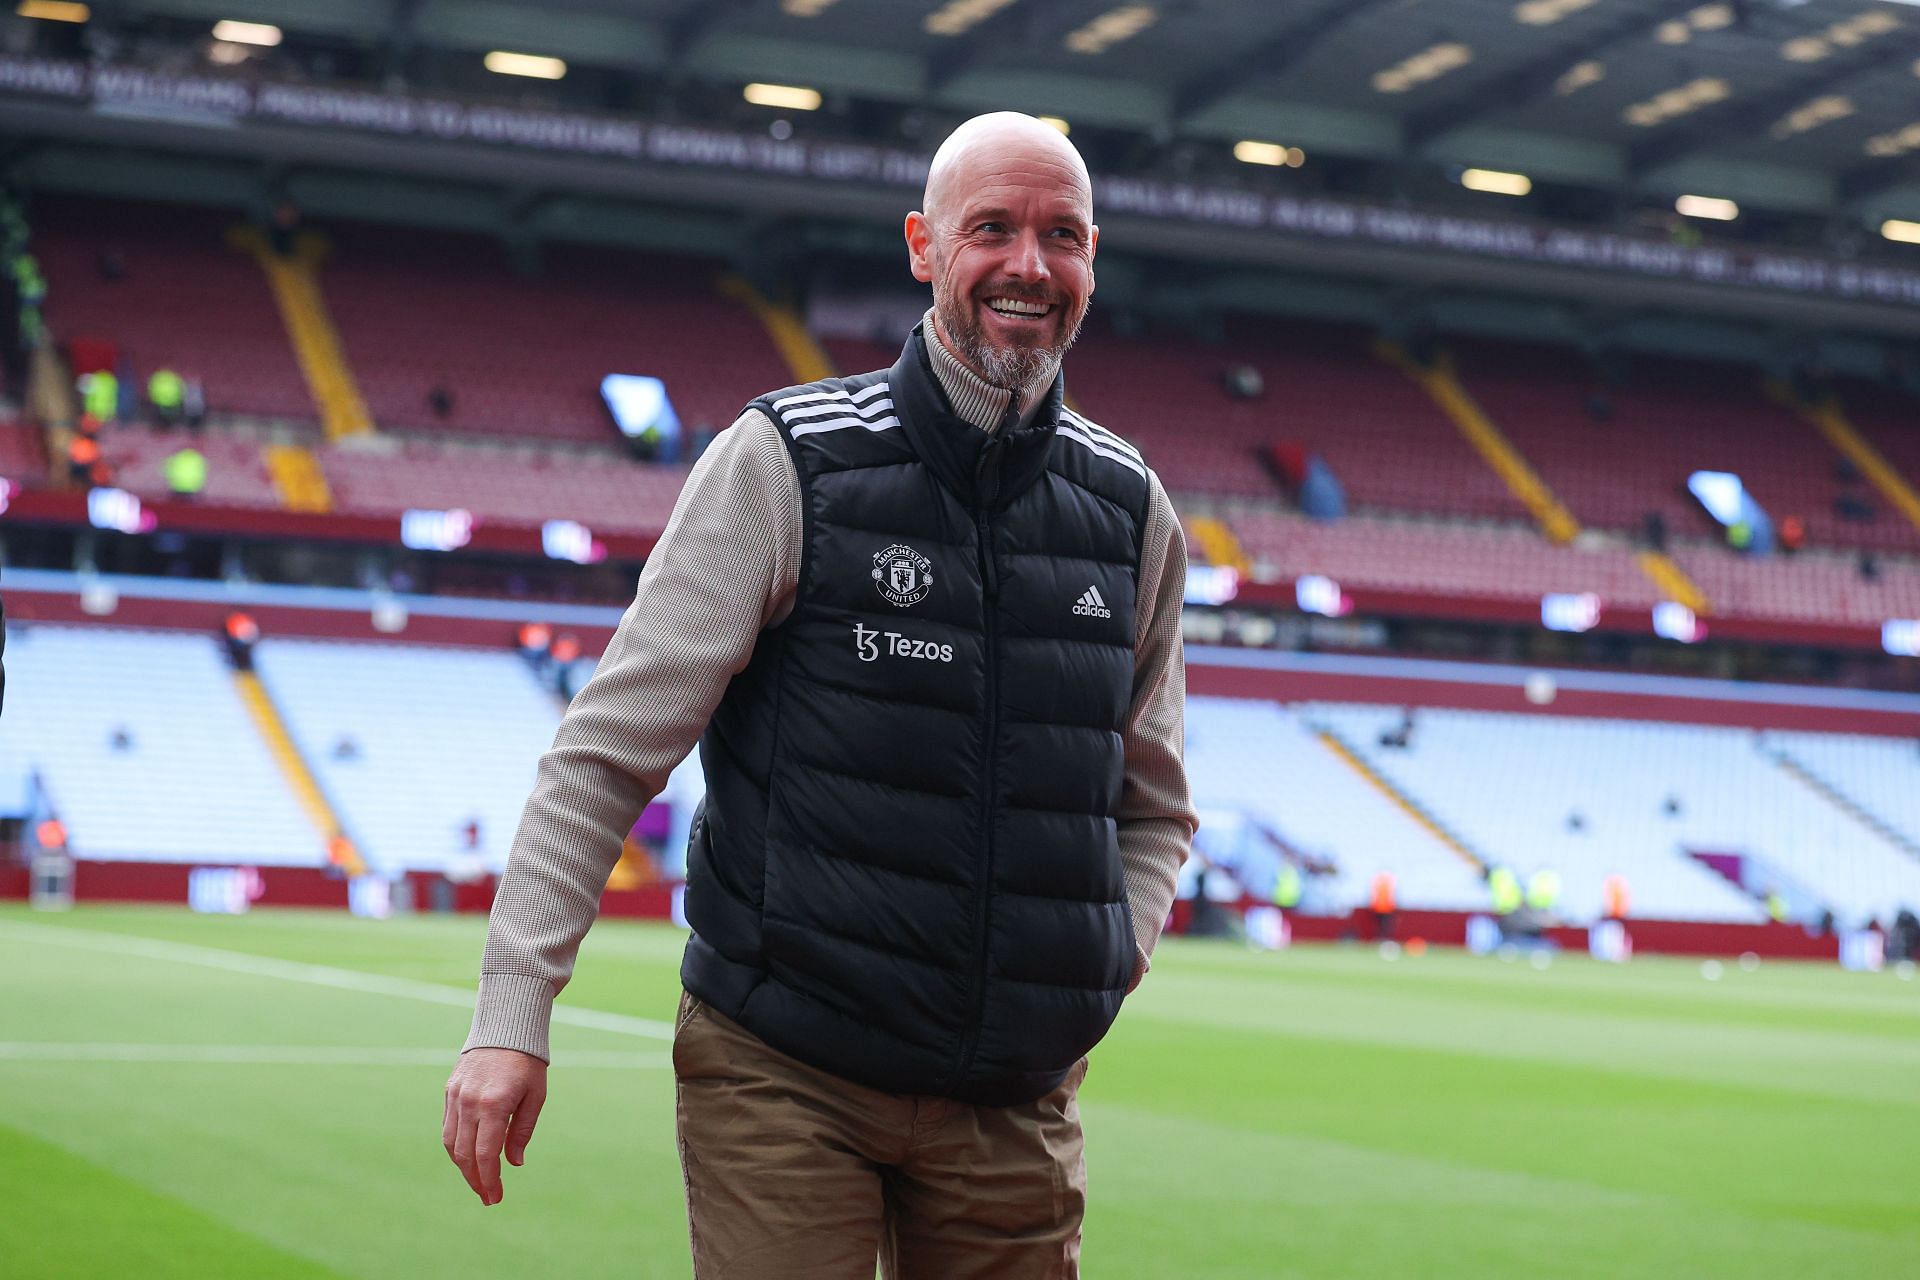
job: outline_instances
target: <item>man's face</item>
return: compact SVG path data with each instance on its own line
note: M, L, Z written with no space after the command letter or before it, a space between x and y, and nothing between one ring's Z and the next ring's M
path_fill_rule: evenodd
M1023 391L1058 364L1081 328L1094 287L1092 263L1099 230L1090 221L1090 195L1077 169L1047 148L1016 142L1007 146L978 145L956 160L937 207L907 216L907 236L915 278L932 284L936 322L953 350L993 385Z

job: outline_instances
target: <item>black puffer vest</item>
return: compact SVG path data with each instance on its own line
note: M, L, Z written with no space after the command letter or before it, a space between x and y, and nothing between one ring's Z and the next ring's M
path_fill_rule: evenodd
M779 425L797 467L804 515L804 556L792 615L762 635L749 666L733 679L700 744L709 793L691 835L685 911L693 931L681 972L688 990L774 1047L815 1067L878 1089L1006 1106L1046 1095L1111 1026L1131 974L1135 947L1115 835L1134 670L1135 599L1148 490L1146 468L1130 445L1063 408L1060 378L1030 424L989 435L952 414L917 328L893 369L790 388L752 402Z

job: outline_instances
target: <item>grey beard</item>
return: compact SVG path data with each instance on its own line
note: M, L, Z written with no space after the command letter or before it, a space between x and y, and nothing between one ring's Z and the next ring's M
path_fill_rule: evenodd
M999 347L987 341L981 328L973 321L971 312L949 306L939 317L962 358L976 369L989 384L998 388L1021 393L1026 404L1046 385L1050 384L1065 355L1077 339L1081 326L1078 322L1059 345L1044 347Z

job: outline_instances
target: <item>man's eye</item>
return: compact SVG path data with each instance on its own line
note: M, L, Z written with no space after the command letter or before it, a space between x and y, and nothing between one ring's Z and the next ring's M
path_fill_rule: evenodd
M1061 227L1054 229L1053 234L1064 238L1077 240L1079 236L1078 232L1073 228Z
M1003 230L1003 224L996 222L983 222L977 226L976 230L991 233L997 233Z

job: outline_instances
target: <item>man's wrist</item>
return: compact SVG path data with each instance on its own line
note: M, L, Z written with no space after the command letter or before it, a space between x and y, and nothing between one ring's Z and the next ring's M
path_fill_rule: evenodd
M544 1061L551 1061L548 1036L554 998L553 986L549 981L525 975L495 972L482 974L472 1027L462 1051L483 1047L510 1048Z

